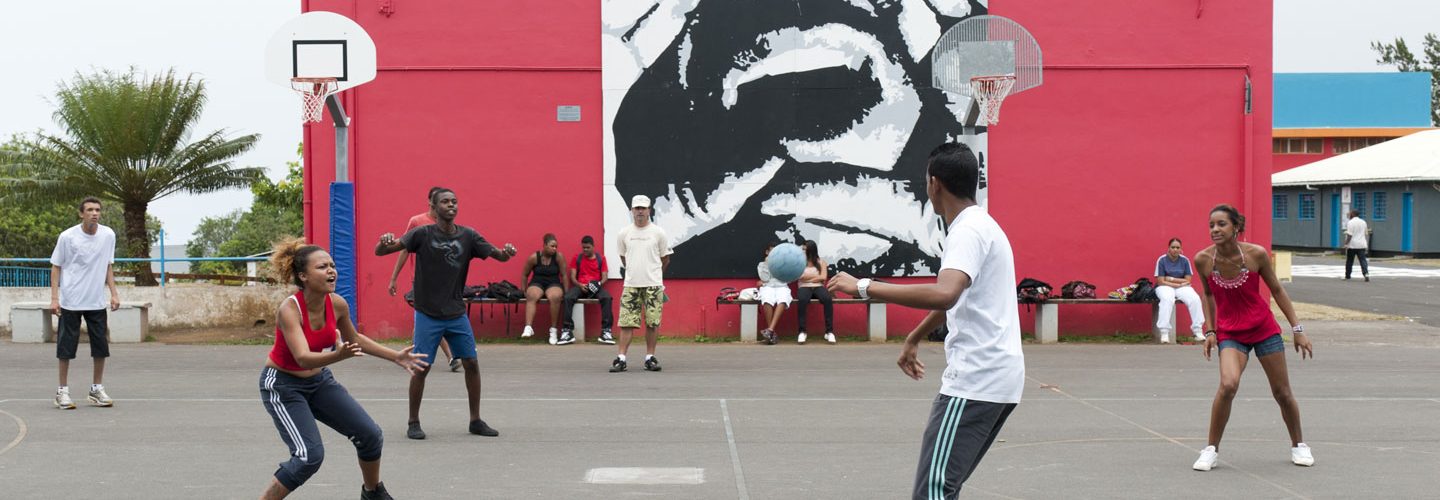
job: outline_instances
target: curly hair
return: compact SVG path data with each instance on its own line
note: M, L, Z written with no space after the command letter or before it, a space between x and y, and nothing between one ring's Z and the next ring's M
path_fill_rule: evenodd
M1237 234L1245 232L1245 217L1234 207L1228 204L1221 204L1214 207L1209 213L1212 214L1216 212L1224 212L1235 227Z
M295 286L303 288L300 276L307 266L310 255L318 251L323 251L322 247L307 244L302 237L282 238L273 245L273 252L269 260L271 267L271 275L279 282L292 282Z

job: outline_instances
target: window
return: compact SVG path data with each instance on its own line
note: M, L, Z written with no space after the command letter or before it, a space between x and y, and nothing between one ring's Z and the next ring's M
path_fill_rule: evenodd
M1386 220L1388 208L1387 192L1375 192L1372 196L1373 209L1372 214L1373 220L1380 221Z
M1288 194L1274 194L1272 197L1272 216L1274 219L1281 220L1288 218Z
M1299 213L1298 218L1301 220L1315 220L1315 194L1299 194Z
M1336 154L1340 154L1362 149L1366 147L1376 145L1391 139L1387 137L1370 137L1368 138L1336 138L1332 139L1332 148Z
M1323 153L1323 139L1317 138L1277 138L1272 140L1272 152L1276 154L1319 154Z
M1362 192L1355 192L1352 196L1352 201L1351 206L1352 210L1357 211L1362 219L1366 217L1366 193Z

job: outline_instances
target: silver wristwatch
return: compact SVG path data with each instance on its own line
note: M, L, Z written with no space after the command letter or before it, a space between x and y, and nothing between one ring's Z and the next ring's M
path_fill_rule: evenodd
M857 281L857 288L858 294L861 299L869 299L868 295L867 290L870 285L872 281L870 278L865 278Z
M1301 334L1305 332L1303 325L1298 325L1298 324L1292 326L1292 333L1297 334Z

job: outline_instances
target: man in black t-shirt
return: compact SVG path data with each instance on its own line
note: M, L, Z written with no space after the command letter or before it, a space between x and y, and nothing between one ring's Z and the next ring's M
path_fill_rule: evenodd
M485 436L498 436L498 432L486 424L479 416L480 380L473 333L462 296L470 260L476 258L492 258L504 262L517 253L510 243L498 249L474 230L454 223L458 210L458 199L452 190L440 188L432 192L431 209L438 216L435 224L413 228L397 240L392 232L381 236L375 250L377 257L404 250L415 256L414 299L415 316L414 351L433 359L442 338L447 342L454 357L460 359L464 370L470 414L469 432ZM409 389L409 418L407 436L412 439L425 439L425 434L419 424L419 411L429 366L412 377Z

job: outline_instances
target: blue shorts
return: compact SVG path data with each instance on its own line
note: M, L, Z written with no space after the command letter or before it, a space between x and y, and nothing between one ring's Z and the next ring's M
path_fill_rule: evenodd
M1220 351L1227 348L1235 349L1248 356L1253 348L1257 358L1284 351L1285 346L1281 335L1277 333L1259 342L1252 344L1247 344L1229 339L1220 342L1219 347Z
M444 362L435 358L442 336L450 346L452 356L456 359L475 359L477 356L473 331L467 315L463 315L450 319L438 319L416 311L414 323L413 352L427 355L425 361L432 364Z

